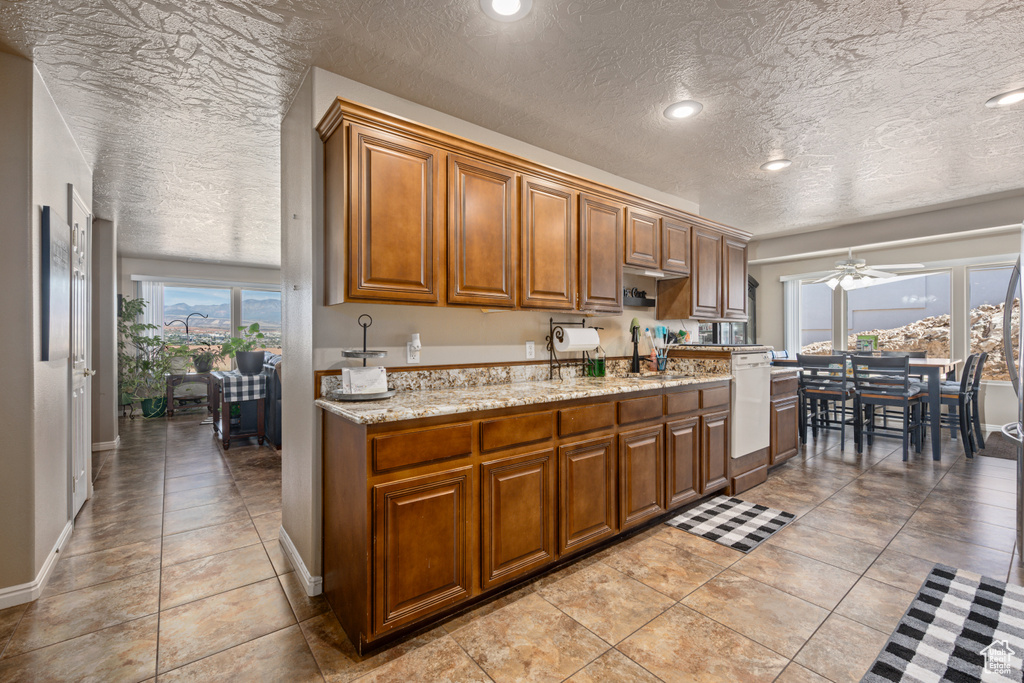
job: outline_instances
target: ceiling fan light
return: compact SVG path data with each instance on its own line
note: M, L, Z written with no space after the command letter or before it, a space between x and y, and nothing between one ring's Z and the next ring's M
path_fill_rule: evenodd
M839 285L840 281L837 277L833 277L826 282L826 284L831 290L835 290L835 288Z
M839 285L845 290L850 290L856 286L855 279L851 275L847 274L841 279Z

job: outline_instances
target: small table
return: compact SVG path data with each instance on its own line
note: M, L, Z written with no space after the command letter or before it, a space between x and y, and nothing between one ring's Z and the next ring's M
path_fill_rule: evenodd
M212 395L213 425L215 433L220 433L225 451L230 447L230 442L233 437L242 437L257 436L260 446L264 443L265 436L264 411L267 386L264 374L244 375L235 370L230 372L213 371L210 375ZM233 431L230 424L230 404L249 400L257 400L257 431L243 432L239 428Z
M212 407L210 398L211 388L211 373L207 372L205 373L194 373L166 374L166 390L167 394L166 399L166 413L168 417L173 417L175 408L174 397L174 388L183 384L190 383L200 383L206 385L206 402L193 404L196 407L207 407L210 411Z

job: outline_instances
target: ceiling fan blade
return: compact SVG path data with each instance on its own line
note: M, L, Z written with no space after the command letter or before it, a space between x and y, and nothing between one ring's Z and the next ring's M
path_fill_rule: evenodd
M895 270L918 269L926 267L922 264L918 263L910 263L906 264L890 264L869 266L871 268L877 270Z
M838 278L838 275L835 273L830 273L826 275L807 284L816 284L826 282L834 278Z
M878 278L883 278L885 279L898 277L895 273L887 272L871 268L866 268L859 271L861 275Z

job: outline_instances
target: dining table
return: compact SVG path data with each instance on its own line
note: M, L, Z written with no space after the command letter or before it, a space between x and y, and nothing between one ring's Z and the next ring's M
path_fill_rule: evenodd
M941 460L942 444L942 428L941 421L938 416L941 415L941 383L949 377L955 370L960 361L955 359L934 357L918 358L911 357L909 361L911 375L926 379L927 393L927 402L929 406L929 413L932 417L929 428L932 454L933 460L937 461ZM799 365L795 358L777 358L772 362L778 366L786 367Z

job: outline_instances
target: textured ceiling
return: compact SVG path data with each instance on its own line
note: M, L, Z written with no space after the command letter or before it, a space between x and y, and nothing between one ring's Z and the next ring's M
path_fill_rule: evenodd
M1019 0L820 0L814 1L536 0L526 20L507 25L485 18L476 0L238 1L0 0L0 45L34 59L95 170L95 214L117 220L122 254L276 265L279 261L279 121L304 72L311 64L698 203L702 214L763 235L840 223L1024 188L1024 106L996 111L982 105L993 94L1024 86L1024 3ZM700 117L672 123L659 113L672 101L693 98L705 104ZM776 175L756 170L762 162L777 155L793 159L793 167Z

